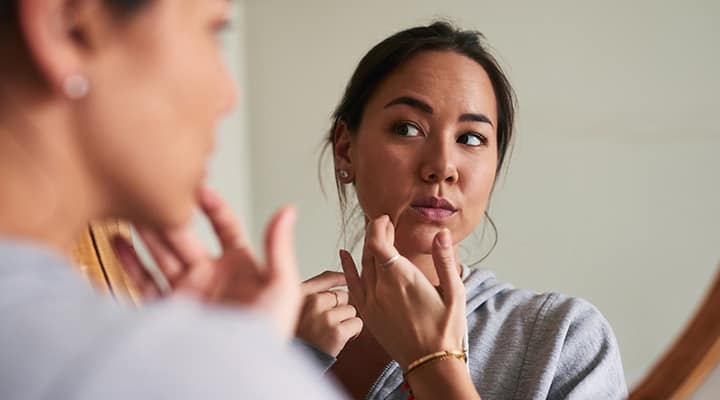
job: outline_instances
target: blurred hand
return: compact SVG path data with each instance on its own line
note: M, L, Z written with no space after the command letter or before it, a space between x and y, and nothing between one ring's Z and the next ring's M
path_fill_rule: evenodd
M348 304L349 297L347 291L339 289L331 290L346 285L345 274L338 272L326 271L302 283L302 291L305 297L296 335L316 348L336 358L348 341L359 335L363 326L362 320L357 317L357 312L354 306Z
M222 255L214 258L191 230L189 225L177 229L157 230L146 227L136 227L149 251L172 288L172 295L188 295L207 303L234 306L247 306L260 312L268 317L283 337L290 338L295 331L302 299L295 253L294 230L297 212L291 207L283 208L274 215L266 230L265 239L265 263L259 262L249 247L245 234L228 205L213 191L204 187L198 197L201 208L211 223L222 247ZM153 299L164 295L140 260L132 245L125 238L118 236L112 240L119 259L145 299Z
M388 216L382 216L368 223L362 258L362 276L358 276L358 271L350 253L342 249L340 256L350 293L351 303L355 305L364 323L382 346L404 369L413 361L428 354L443 350L456 351L463 350L463 340L466 326L465 311L465 288L459 275L449 231L445 230L439 232L433 242L433 259L441 287L435 288L416 266L398 253L394 246L394 228ZM397 256L396 260L388 265L382 266Z

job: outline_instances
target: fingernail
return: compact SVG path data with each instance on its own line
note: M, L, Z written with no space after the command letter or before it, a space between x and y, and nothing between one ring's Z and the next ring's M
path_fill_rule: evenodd
M220 196L209 187L204 185L200 189L200 193L201 201L211 205L217 204L219 197Z
M298 218L298 214L296 206L292 204L286 206L287 212L287 216L288 222L292 224L296 223Z
M449 248L451 245L451 239L449 230L447 228L443 228L437 235L436 238L440 247L445 248Z

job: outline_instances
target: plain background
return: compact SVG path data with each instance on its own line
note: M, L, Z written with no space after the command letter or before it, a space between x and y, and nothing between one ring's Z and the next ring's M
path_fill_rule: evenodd
M500 230L499 245L481 267L492 269L502 280L537 291L558 291L588 299L609 319L619 340L629 385L636 381L674 337L702 295L720 260L720 131L718 127L720 82L720 3L715 1L608 1L602 2L458 1L412 1L248 0L236 2L237 20L226 42L227 54L240 86L240 105L223 126L209 182L224 195L239 214L257 245L269 215L282 204L293 203L299 207L298 252L303 278L337 267L339 216L329 157L322 168L327 196L322 195L317 175L319 150L330 123L330 115L359 59L376 43L396 31L439 18L450 19L463 28L482 30L509 76L520 101L515 149L506 176L498 182L490 211ZM463 262L473 262L483 255L491 235L482 242L480 233L464 245ZM211 236L205 223L197 226L208 242Z

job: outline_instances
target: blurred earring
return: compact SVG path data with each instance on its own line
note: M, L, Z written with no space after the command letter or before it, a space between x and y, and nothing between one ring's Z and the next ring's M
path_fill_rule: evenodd
M338 170L337 175L338 173L339 178L343 180L347 180L350 177L348 172L345 170Z
M78 73L73 74L65 78L64 85L64 90L65 94L69 99L74 100L82 99L88 94L90 85L87 77Z

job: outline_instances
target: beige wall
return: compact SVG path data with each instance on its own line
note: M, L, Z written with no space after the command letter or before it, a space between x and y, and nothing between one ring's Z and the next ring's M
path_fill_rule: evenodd
M500 229L500 245L484 265L518 286L540 290L556 290L590 299L609 318L619 339L629 381L634 381L672 338L699 297L720 256L720 218L718 96L720 2L710 1L519 2L515 1L390 1L250 0L241 5L240 36L245 43L244 54L233 53L240 76L247 72L240 112L223 132L220 151L210 179L250 221L255 242L272 210L286 202L295 202L300 209L298 249L304 277L338 265L335 259L338 230L337 208L331 184L327 199L322 196L316 176L317 149L329 124L329 116L358 60L373 44L394 31L441 16L453 19L463 27L483 30L508 72L520 100L518 141L507 178L499 184L491 211ZM470 253L465 262L477 257Z

